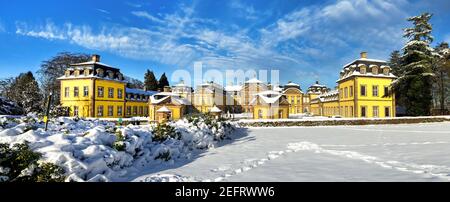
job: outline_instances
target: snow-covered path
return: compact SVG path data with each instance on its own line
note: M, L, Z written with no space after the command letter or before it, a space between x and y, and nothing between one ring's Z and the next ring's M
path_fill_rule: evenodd
M148 168L143 172L137 173L129 180L138 181L170 180L229 181L450 181L450 122L436 123L405 125L350 126L320 127L264 128L249 128L247 135L238 136L228 142L224 142L218 147L199 154L188 162L180 162L170 167L159 167Z

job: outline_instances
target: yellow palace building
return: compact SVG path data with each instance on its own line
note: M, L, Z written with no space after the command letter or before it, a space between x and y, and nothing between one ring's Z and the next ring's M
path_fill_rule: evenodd
M304 94L300 85L293 82L289 82L283 86L276 84L267 84L255 78L250 79L240 85L230 85L223 87L219 84L212 82L206 82L198 86L195 91L182 81L171 87L164 87L164 92L155 92L126 88L126 82L120 70L100 62L100 56L93 54L92 61L71 65L59 79L61 83L61 105L70 108L70 116L105 118L132 117L148 117L150 121L175 120L192 113L236 114L243 113L254 119L271 119L288 118L292 115L308 113L317 116L364 117L395 117L395 101L393 93L389 93L391 84L396 77L391 73L386 61L367 58L367 52L362 52L361 57L342 67L335 91L331 90L318 82L310 86Z
M61 105L69 108L69 116L105 118L131 117L142 116L148 116L148 101L150 97L155 92L142 91L144 90L126 88L126 83L123 75L120 70L100 62L100 55L93 55L91 61L77 64L72 64L70 68L66 69L64 75L57 79L61 82Z

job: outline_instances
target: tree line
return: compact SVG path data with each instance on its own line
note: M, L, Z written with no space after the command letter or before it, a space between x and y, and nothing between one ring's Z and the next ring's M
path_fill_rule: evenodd
M422 116L443 114L448 114L448 108L450 84L449 80L450 76L450 51L448 42L441 42L434 48L430 45L434 39L431 34L432 30L432 26L429 22L433 15L429 13L425 13L406 19L413 24L413 27L405 28L403 37L408 39L402 50L396 50L391 53L389 61L393 74L399 77L392 83L393 92L395 92L396 103L401 109L403 115L414 116Z
M37 72L37 80L31 71L19 74L17 77L11 77L0 80L0 96L16 103L22 108L22 112L25 114L32 112L42 112L51 92L53 94L51 106L54 108L60 105L60 98L61 94L60 89L60 83L57 78L63 76L65 70L70 67L70 64L85 62L89 61L91 58L89 54L79 53L62 52L54 56L48 60L42 62L38 71ZM144 89L148 91L161 91L165 86L169 86L169 82L164 72L157 81L153 71L147 70L144 77L144 82L137 79L125 76L126 86L128 88L133 88Z

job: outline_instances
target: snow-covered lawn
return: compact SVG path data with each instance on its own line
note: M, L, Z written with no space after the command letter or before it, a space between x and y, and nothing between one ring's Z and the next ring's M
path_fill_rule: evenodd
M355 126L305 127L265 128L249 128L246 134L236 135L233 140L222 141L219 146L199 154L196 158L188 161L180 161L169 166L151 167L129 176L132 181L450 181L450 121L440 123Z

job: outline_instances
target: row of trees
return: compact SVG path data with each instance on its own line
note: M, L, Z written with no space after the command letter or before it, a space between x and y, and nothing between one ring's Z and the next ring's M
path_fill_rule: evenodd
M90 60L90 55L86 54L71 53L67 52L62 52L48 60L43 61L37 73L38 80L35 78L32 72L23 73L16 77L7 78L0 81L0 96L17 103L22 108L24 113L35 112L41 112L46 104L47 98L51 91L53 93L52 104L53 108L60 104L60 98L61 94L60 89L60 82L56 79L63 75L65 70L72 64L77 63L86 62ZM157 82L152 71L148 70L145 76L145 82L129 77L125 77L128 88L136 88L150 90L159 90L169 85L165 72Z
M424 115L430 115L433 108L438 111L433 114L445 114L449 97L450 81L449 83L450 71L450 52L448 43L442 42L433 48L429 46L433 42L432 31L432 26L429 22L433 14L425 13L407 19L413 23L413 27L404 29L404 36L408 41L401 51L393 51L389 61L393 74L399 77L393 84L393 88L396 96L396 102L398 106L404 107L405 111L405 115L415 116Z

